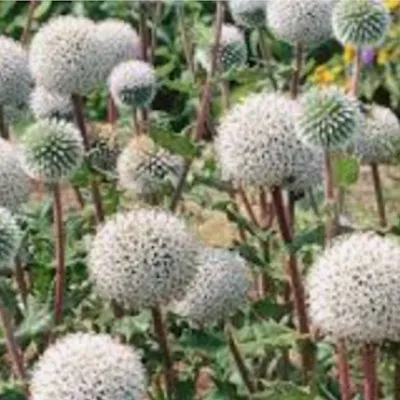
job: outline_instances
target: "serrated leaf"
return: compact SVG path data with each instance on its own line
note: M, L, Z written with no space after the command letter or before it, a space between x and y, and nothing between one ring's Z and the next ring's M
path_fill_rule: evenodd
M115 321L112 328L113 332L117 334L121 334L130 341L134 334L139 333L143 333L147 332L150 326L151 322L150 312L142 312L136 316L125 316L122 318Z
M183 348L192 350L203 351L209 354L212 354L217 352L226 346L226 342L223 336L218 334L200 330L192 330L184 332L179 341L180 344Z
M343 187L348 187L356 183L358 179L359 175L359 161L354 157L349 157L340 156L338 157L333 157L332 159L333 175L336 185Z
M197 147L191 139L185 136L181 135L168 131L163 131L153 130L150 134L155 143L168 150L173 153L178 154L186 158L193 158L197 156L198 152Z
M322 246L324 242L324 226L319 224L316 228L308 230L303 231L296 235L292 243L288 246L291 252L295 252L299 251L303 247L307 245L318 244Z

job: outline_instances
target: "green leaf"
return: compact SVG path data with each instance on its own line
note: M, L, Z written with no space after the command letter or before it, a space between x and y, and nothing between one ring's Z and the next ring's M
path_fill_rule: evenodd
M264 385L268 388L261 393L254 394L249 398L252 400L310 400L314 400L314 398L306 389L296 385L290 382L271 382L263 381Z
M297 252L303 247L307 245L318 244L322 246L324 243L324 226L319 224L316 228L308 230L303 231L296 235L293 241L289 246L290 250L293 252Z
M209 354L212 354L217 352L226 346L226 342L223 335L200 330L191 330L184 332L179 341L180 344L183 348L192 350L203 351Z
M337 185L343 187L348 187L356 183L358 179L359 175L359 161L354 157L348 156L346 157L342 156L332 157L333 174L334 180Z
M45 16L50 9L53 2L52 0L42 0L39 4L35 10L34 14L34 18L36 19L40 19Z
M197 147L191 139L185 136L180 135L169 131L161 131L155 130L150 133L151 136L155 143L156 143L162 147L167 149L176 154L178 154L186 158L193 158L198 155L198 151Z

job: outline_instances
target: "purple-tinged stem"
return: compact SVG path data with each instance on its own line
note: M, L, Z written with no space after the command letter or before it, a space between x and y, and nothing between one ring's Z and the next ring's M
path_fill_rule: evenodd
M351 400L352 398L350 382L349 366L348 366L345 343L341 339L336 344L336 363L339 377L340 395L341 400Z
M117 121L118 117L118 110L113 100L111 95L109 93L107 103L107 122L114 126Z
M362 360L364 375L364 400L378 400L378 388L377 369L376 350L376 346L370 343L366 343L363 347L362 352Z

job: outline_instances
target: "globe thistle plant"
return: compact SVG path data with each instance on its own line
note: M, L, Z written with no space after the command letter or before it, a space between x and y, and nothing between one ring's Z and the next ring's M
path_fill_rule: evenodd
M301 111L298 115L297 122L297 129L300 138L311 145L318 146L326 150L334 150L344 148L352 138L358 131L362 118L359 106L357 100L350 96L344 94L340 89L334 88L313 88L303 95L301 99Z
M267 0L229 0L229 9L236 24L244 26L248 28L253 28L262 27L265 25Z
M43 87L37 87L31 92L30 103L30 107L36 119L62 119L68 121L73 121L73 109L70 96L64 95L49 91Z
M29 65L37 85L43 87L52 92L56 92L64 95L79 94L85 94L92 89L99 83L98 70L97 66L101 60L101 44L96 35L96 24L87 18L68 16L60 16L50 20L49 22L42 26L33 38L30 48L29 57Z
M28 202L31 189L31 184L28 176L23 169L17 152L11 144L4 139L0 139L0 206L8 209L13 212L16 212L20 209L22 205Z
M109 78L109 89L115 103L120 106L127 106L134 109L139 108L145 108L149 107L156 93L156 77L155 72L151 65L145 62L137 60L133 60L119 64L113 69Z
M10 212L10 211L0 206L0 268L9 267L13 262L18 252L22 235L16 221Z
M144 368L138 355L131 347L116 342L106 334L97 334L77 333L68 335L49 347L40 358L34 369L31 380L31 388L32 400L44 400L48 399L59 400L71 399L78 400L98 399L107 400L143 400L146 396L146 380Z
M90 276L100 295L106 299L113 300L128 308L155 307L159 304L164 304L174 299L182 297L186 288L196 273L196 265L197 245L183 222L169 213L162 211L140 209L125 213L118 214L112 219L108 220L98 232L92 244L89 256L89 268Z
M204 249L200 254L198 264L198 271L195 278L187 289L184 299L178 303L175 308L175 312L199 324L212 323L227 318L240 307L245 301L249 286L246 263L240 256L232 252L220 249Z
M68 123L64 121L58 121L54 120L39 120L28 128L22 139L22 163L26 173L34 179L43 179L46 183L53 184L71 175L83 160L84 151L82 141L78 131L73 124Z
M377 46L383 41L390 22L390 15L382 0L339 0L335 6L332 19L333 30L336 37L342 44L350 44L356 47L371 46Z
M122 188L141 197L146 197L163 192L169 185L176 186L183 167L183 159L170 153L166 150L158 148L152 140L147 136L142 135L132 139L122 152L118 159L117 167L119 183Z
M101 54L102 59L97 66L99 69L99 79L106 80L114 67L123 62L126 61L139 58L141 50L139 37L137 33L128 23L114 19L107 19L107 20L100 22L96 26L96 35L102 49Z
M330 38L332 34L331 25L331 20L333 8L335 0L268 0L267 5L267 25L275 36L279 39L294 45L300 43L305 47L313 47L320 44Z

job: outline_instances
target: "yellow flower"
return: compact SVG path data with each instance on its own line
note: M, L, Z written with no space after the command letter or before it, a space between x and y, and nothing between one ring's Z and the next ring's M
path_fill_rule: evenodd
M396 9L400 8L400 0L384 0L384 3L387 8L391 11L396 10Z
M312 79L314 83L321 84L330 84L334 82L335 78L334 74L328 69L326 65L319 65L315 70Z
M377 64L382 65L387 63L390 58L390 52L387 48L383 48L379 50L377 56Z
M356 51L355 51L354 47L353 47L349 45L345 45L344 49L344 53L343 55L344 59L347 64L352 62L355 56Z

